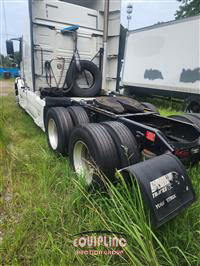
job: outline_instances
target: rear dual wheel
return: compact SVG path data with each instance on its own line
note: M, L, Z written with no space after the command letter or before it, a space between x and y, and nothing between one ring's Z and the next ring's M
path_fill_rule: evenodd
M137 143L135 138L129 129L123 124L119 122L111 121L112 122L109 122L101 123L111 136L113 140L116 147L118 156L119 156L120 162L120 168L124 168L128 166L139 162L140 158L138 147Z
M48 144L50 148L51 149L55 152L63 155L67 153L68 149L68 142L71 132L73 128L73 123L70 115L66 108L62 107L53 107L55 108L50 108L47 113L46 122L46 131Z
M60 107L54 107L49 109L47 113L45 125L48 144L50 148L50 149L59 154L66 155L68 152L68 145L70 136L72 131L75 126L86 123L89 123L89 119L87 114L85 110L81 107L77 106L73 106L68 108Z
M116 148L112 139L110 135L102 125L98 124L89 124L87 125L83 125L74 129L70 138L69 147L69 152L70 160L74 169L76 173L83 176L87 184L96 186L103 185L104 175L111 179L114 177L115 170L119 167L119 160L117 154Z
M126 126L121 123L117 122L107 122L100 124L91 124L83 125L74 129L70 138L69 148L69 152L70 160L74 169L77 174L82 175L85 179L86 183L95 187L100 187L104 186L104 175L112 182L116 181L114 177L116 169L120 169L132 164L139 162L139 153L136 141L134 137L130 131Z
M79 106L70 106L72 107L68 107L67 109L69 112L71 116L73 123L74 126L77 126L82 124L86 124L90 122L89 119L88 115L84 108L83 108Z
M77 106L73 106L68 108L60 107L50 108L47 113L46 120L46 130L49 147L55 152L64 155L69 152L70 160L76 173L84 176L85 180L88 185L93 185L93 187L100 187L104 186L104 176L108 177L113 182L115 182L114 176L116 169L120 169L139 162L140 156L135 138L127 127L121 123L117 122L107 122L100 124L89 124L89 119L87 113L82 107Z

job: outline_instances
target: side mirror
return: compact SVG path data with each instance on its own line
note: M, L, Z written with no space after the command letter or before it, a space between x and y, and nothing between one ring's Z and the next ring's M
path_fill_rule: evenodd
M6 45L7 55L12 58L14 58L14 51L13 42L10 40L6 40Z

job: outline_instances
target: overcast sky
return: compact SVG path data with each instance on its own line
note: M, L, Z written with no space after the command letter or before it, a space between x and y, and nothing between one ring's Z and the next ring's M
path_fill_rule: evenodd
M122 0L122 22L124 26L127 26L127 20L126 7L128 3L133 3L133 8L132 19L130 23L130 29L134 29L143 27L154 24L158 22L163 22L175 19L174 18L174 15L180 4L180 3L175 0L136 0L132 1L126 0ZM6 15L7 27L8 38L18 37L22 35L25 27L24 19L28 14L26 0L0 0L0 53L5 54L5 46L6 32L4 20L4 11L2 1L4 1L5 5L5 11Z

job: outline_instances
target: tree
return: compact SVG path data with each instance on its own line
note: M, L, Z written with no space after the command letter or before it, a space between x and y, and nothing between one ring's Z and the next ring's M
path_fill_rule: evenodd
M7 56L3 56L5 55L0 54L0 67L12 67L13 64L15 64L19 65L20 61L20 56L19 52L14 52L14 59L11 59Z
M20 57L20 52L16 51L18 52L14 52L14 56L13 63L19 65L21 60Z
M176 1L181 2L181 4L178 11L176 11L175 16L176 19L184 18L200 14L200 0L178 0Z
M1 59L0 60L0 67L11 67L12 63L12 61L7 57L9 56L0 55Z

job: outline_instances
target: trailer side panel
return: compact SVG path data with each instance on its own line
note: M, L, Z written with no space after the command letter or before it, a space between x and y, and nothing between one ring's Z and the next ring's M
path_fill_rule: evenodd
M174 96L178 98L187 98L188 94L200 94L200 53L199 49L200 45L200 16L197 16L189 18L156 25L142 29L137 30L130 32L128 36L124 62L123 85L133 88L133 93L148 94L162 94L166 96Z

